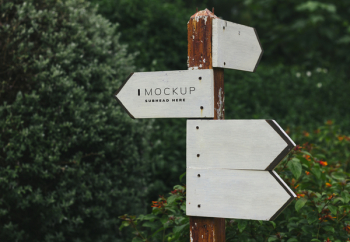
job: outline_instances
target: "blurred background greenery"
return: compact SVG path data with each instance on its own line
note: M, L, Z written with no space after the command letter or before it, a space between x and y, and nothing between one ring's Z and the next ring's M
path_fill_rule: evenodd
M183 70L187 68L187 22L196 9L215 8L215 14L223 19L256 28L264 53L255 73L225 69L225 103L226 119L275 119L285 130L295 128L311 132L328 120L333 120L346 135L350 132L349 80L350 74L350 0L287 0L283 1L271 0L258 1L248 0L199 1L169 0L71 0L67 1L45 0L0 0L0 27L2 64L0 68L1 88L1 133L0 174L0 225L0 238L7 241L53 241L123 241L125 234L117 232L120 221L116 218L123 213L141 214L150 210L150 202L162 194L167 193L185 171L186 140L185 119L131 120L112 97L128 74L133 71ZM22 220L23 213L29 218L35 216L37 225L29 219Z

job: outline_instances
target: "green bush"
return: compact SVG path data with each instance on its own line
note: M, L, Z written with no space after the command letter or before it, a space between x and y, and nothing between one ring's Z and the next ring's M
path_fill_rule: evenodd
M128 211L135 213L145 212L145 199L149 178L149 137L151 126L149 121L136 121L130 119L113 98L113 94L121 84L122 80L133 70L132 57L127 55L125 46L119 44L116 26L97 14L96 9L81 0L58 1L52 0L0 1L0 18L1 54L0 77L1 86L0 95L0 147L0 241L118 241L121 235L117 229L120 224L118 216Z
M226 241L282 241L286 242L311 241L319 242L327 241L340 242L349 240L350 234L350 196L349 191L350 187L348 167L350 162L350 136L344 135L338 127L332 124L332 121L327 121L327 124L312 132L308 132L304 130L295 130L291 134L294 140L304 144L298 146L277 166L275 170L297 195L297 199L283 211L275 221L261 221L226 219ZM161 196L158 200L153 202L153 209L151 214L136 216L125 215L120 217L124 221L120 229L131 227L137 231L134 236L134 241L189 241L189 221L185 214L185 186L175 186L169 197Z

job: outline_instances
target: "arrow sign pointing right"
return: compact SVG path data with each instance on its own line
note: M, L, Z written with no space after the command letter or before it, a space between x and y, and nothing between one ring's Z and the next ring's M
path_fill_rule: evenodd
M297 196L272 169L288 154L295 144L274 120L187 120L187 161L186 178L187 184L186 215L193 216L216 217L261 220L273 220Z
M273 170L284 157L291 151L295 144L277 123L273 120L187 120L187 167L192 168L205 168L243 169L262 170Z
M213 19L212 22L213 29L212 36L212 55L213 67L227 68L240 70L254 72L263 53L257 34L254 28L242 25L219 19Z
M274 171L233 170L223 169L199 169L187 168L186 179L186 215L191 216L215 217L260 220L274 220L283 210L296 196Z

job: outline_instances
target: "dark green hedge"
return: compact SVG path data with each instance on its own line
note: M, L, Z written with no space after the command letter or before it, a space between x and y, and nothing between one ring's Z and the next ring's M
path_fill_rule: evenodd
M112 95L120 85L125 76L132 71L132 56L127 56L125 47L119 44L115 26L97 14L96 10L81 0L60 1L48 0L21 1L0 1L0 37L1 60L0 71L1 90L0 96L0 241L94 241L117 241L120 236L118 216L128 211L138 214L145 211L145 204L143 200L146 194L149 175L148 142L151 126L149 122L131 120L117 104Z

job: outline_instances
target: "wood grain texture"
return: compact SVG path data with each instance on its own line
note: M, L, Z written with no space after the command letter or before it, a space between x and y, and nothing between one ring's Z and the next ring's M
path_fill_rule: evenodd
M187 120L186 160L188 168L200 168L241 169L264 170L272 170L292 149L295 145L293 141L287 142L265 120Z
M191 216L190 219L190 235L191 241L196 242L225 242L225 219L220 218L198 217Z
M207 9L198 12L191 17L187 25L188 31L188 59L187 64L189 70L204 69L212 69L212 19L218 18ZM190 217L190 238L192 242L225 242L225 218L198 218ZM213 93L214 97L213 104L214 119L224 119L224 70L219 68L214 68L214 88Z
M289 191L287 185L282 180L278 180L268 171L242 170L214 169L205 169L187 168L186 179L187 181L186 214L190 216L216 217L229 218L259 220L270 220L276 217L276 213L280 213L296 196L293 192ZM274 176L279 176L275 172Z
M192 15L187 25L188 35L188 61L187 65L189 70L204 69L212 69L212 19L218 18L207 9L204 10L196 13L197 14Z
M256 32L254 28L234 23L219 19L213 19L212 24L212 63L213 67L227 68L252 72L255 70L262 55L263 51Z
M200 70L190 71L187 70L183 71L144 72L133 73L117 92L115 96L126 109L132 118L214 118L214 98L213 94L214 84L214 74L213 70Z
M225 106L224 101L225 97L224 86L224 69L220 68L213 68L214 70L214 119L216 119L221 120L225 118Z

